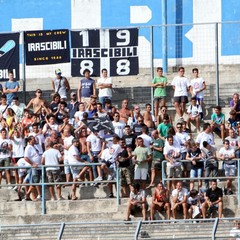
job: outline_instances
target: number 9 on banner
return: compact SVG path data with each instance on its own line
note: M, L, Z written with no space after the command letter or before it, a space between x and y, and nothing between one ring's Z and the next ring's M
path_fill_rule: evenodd
M82 62L81 60L80 67L80 74L83 75L84 75L83 73L85 69L88 69L89 70L91 75L93 74L93 69L94 63L90 60L83 60Z
M116 71L117 75L128 75L130 72L130 61L126 59L120 59L122 60L118 60L116 64L117 64L117 68Z

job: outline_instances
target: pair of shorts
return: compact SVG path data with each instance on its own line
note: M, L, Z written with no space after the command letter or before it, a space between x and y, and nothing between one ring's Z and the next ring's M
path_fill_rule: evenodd
M30 183L40 183L41 174L41 170L40 169L32 168L31 171L31 178Z
M169 163L167 163L166 173L167 173L168 178L178 178L182 177L182 168L181 164L180 166L174 166Z
M106 165L108 169L109 167L110 169L110 167L113 163L109 161L103 160L102 159L101 163Z
M11 163L11 158L10 157L6 158L0 159L0 167L9 167Z
M66 174L70 174L71 172L70 166L64 166L64 173ZM64 159L64 165L68 165L69 163L68 159Z
M159 159L154 159L152 160L151 169L162 170L162 161Z
M136 168L135 167L134 176L134 180L145 180L147 179L148 169L144 168L138 168L140 167Z
M232 165L224 163L226 164L224 164L225 176L227 177L232 176L236 176L236 174L237 168L235 164Z
M126 167L122 167L124 168L120 168L120 185L122 186L131 185L132 183L132 176L130 168Z
M200 178L201 178L203 173L203 169L201 168L197 168L195 169L191 169L190 172L190 178L197 178L195 177Z
M70 168L73 178L74 180L78 174L79 176L80 171L82 170L84 166L82 165L80 166L71 166Z
M166 96L156 96L158 97L154 97L154 102L159 102L165 100L166 100Z
M188 103L188 97L186 96L177 96L175 97L174 98L174 102L181 103Z
M81 157L81 159L86 161L90 163L90 158L88 154L82 154Z
M47 178L49 183L60 182L62 181L61 177L60 170L47 170L46 173Z

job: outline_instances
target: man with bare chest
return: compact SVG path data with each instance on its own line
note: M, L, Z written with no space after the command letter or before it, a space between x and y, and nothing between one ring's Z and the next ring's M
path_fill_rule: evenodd
M125 122L123 123L127 124L129 117L133 117L133 113L132 112L128 107L128 100L126 99L125 98L122 102L122 108L118 111L120 115L120 121Z
M154 129L155 127L154 119L155 121L154 117L151 113L151 103L150 105L149 103L145 105L145 112L143 113L144 123L149 129L150 134Z

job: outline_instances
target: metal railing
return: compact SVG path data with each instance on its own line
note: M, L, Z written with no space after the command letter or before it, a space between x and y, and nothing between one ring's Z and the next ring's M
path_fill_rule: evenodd
M0 235L4 236L4 239L22 239L25 235L29 237L25 239L35 239L39 236L43 236L47 239L56 239L60 240L67 239L84 239L88 238L101 239L132 239L136 240L140 238L163 239L168 239L172 238L177 239L213 239L211 240L220 239L229 239L232 230L234 226L234 221L239 220L239 218L222 218L221 220L217 218L212 218L210 219L201 219L201 222L195 223L193 219L147 221L136 221L128 222L120 221L98 222L64 222L60 223L38 224L8 225L0 225ZM194 235L192 234L194 228Z
M47 186L54 185L52 186L59 185L74 184L78 185L82 183L90 184L93 183L115 183L116 185L116 202L118 207L120 203L120 198L119 177L119 169L120 168L116 167L116 176L115 180L94 181L74 182L76 181L68 182L55 182L51 183L49 182L45 182L45 168L54 167L75 166L75 167L88 166L99 166L102 164L100 163L87 163L89 164L80 165L68 164L50 165L40 165L36 168L41 169L41 182L39 183L31 183L11 184L1 184L2 187L17 186L41 186L42 202L41 207L42 207L41 211L43 216L44 215L46 214L46 206L45 187ZM17 169L30 169L33 167L29 166L19 167L15 166L12 166L8 167L0 167L0 171L6 170Z

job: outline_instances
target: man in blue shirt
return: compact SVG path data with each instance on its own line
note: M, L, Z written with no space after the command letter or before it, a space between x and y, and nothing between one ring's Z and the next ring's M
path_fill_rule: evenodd
M6 82L5 83L3 89L3 93L6 94L7 98L7 104L10 105L11 105L13 98L16 97L16 93L18 92L20 86L19 83L20 82L14 81L14 76L13 71L9 71L8 73L9 77L9 80Z

